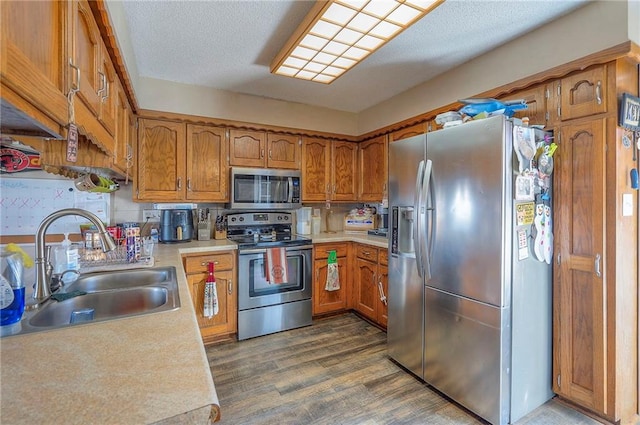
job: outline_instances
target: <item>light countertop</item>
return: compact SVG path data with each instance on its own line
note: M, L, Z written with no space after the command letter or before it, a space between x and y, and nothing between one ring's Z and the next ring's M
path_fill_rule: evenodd
M155 267L174 266L177 271L181 307L176 310L73 326L55 330L0 338L0 419L2 423L129 424L164 423L206 423L219 412L219 401L196 320L193 305L182 266L181 254L235 250L236 244L227 240L211 240L176 244L158 244L154 249ZM309 235L314 243L339 242L356 242L387 248L387 239L377 236L340 232Z

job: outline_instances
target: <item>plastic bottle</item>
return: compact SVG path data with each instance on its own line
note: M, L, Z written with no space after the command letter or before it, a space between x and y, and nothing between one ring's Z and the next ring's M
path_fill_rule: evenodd
M21 256L17 253L3 252L0 256L0 326L9 325L20 321L24 312L25 304L25 289L23 281L23 264Z
M73 246L71 242L68 238L69 233L64 233L64 239L54 252L54 267L53 274L61 274L68 270L74 270L79 271L80 266L79 263L79 255L77 247ZM74 281L77 277L77 274L69 273L64 276L64 284Z

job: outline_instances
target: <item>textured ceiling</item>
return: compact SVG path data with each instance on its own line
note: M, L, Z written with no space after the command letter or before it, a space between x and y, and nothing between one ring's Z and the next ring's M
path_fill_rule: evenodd
M329 85L269 74L270 63L313 5L312 1L288 0L135 1L127 0L123 4L130 34L117 34L130 38L140 76L313 105L351 112L359 112L413 87L586 4L588 0L448 0L428 15Z

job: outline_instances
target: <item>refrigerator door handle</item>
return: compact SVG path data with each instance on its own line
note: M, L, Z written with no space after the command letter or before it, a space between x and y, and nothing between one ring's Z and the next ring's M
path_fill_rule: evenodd
M423 229L419 243L421 247L422 262L424 262L426 279L431 279L431 270L430 268L431 258L430 258L433 234L434 228L432 220L429 223L429 215L433 220L434 206L432 201L431 206L428 205L428 199L433 196L431 189L431 181L433 169L432 161L427 159L424 174L424 180L422 190L423 193L421 197L422 199L421 211L425 212L421 218L423 222Z
M422 227L423 222L422 215L425 213L422 199L425 168L425 160L419 162L416 178L416 183L414 197L414 211L417 216L414 220L413 231L413 236L415 248L417 270L420 278L423 278L424 270L422 262L423 258L423 247L421 243L423 230Z

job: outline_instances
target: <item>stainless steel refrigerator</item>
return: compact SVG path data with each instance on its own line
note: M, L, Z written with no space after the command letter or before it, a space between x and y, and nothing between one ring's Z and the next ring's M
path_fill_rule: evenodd
M522 204L530 211L531 202L514 201L514 181L520 166L513 152L513 123L501 115L390 143L389 152L389 201L390 223L388 319L388 353L394 360L427 383L493 424L512 423L551 398L552 337L551 266L532 255L531 225L516 216L516 206Z

